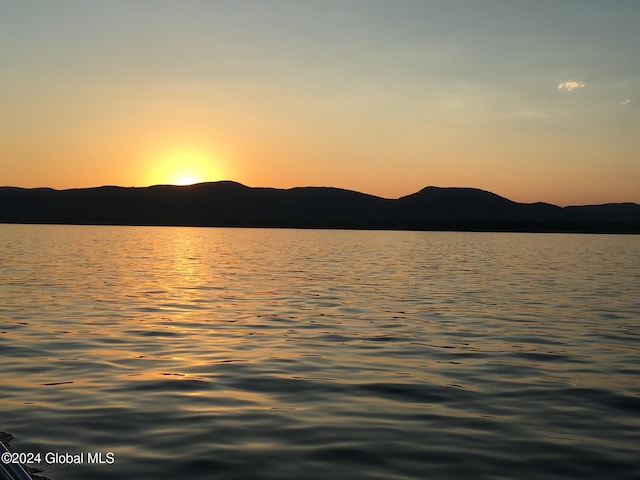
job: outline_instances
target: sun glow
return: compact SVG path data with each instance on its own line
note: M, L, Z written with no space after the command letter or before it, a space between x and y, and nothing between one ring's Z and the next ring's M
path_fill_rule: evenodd
M185 185L189 185L202 182L204 180L198 176L198 174L190 172L183 172L185 173L180 173L176 175L174 179L171 183L177 185L183 186Z
M164 149L159 153L154 154L150 161L150 166L146 174L148 179L145 183L153 185L154 184L189 185L197 183L220 180L222 179L218 155L214 155L211 151L193 147L177 147Z

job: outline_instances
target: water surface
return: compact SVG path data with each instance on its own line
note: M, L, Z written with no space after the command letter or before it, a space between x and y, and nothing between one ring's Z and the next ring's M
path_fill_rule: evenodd
M117 479L326 479L519 478L523 479L640 478L640 236L625 236L137 227L0 225L0 378L2 382L0 429L14 434L13 448L20 452L114 452L112 465L39 465L54 480Z

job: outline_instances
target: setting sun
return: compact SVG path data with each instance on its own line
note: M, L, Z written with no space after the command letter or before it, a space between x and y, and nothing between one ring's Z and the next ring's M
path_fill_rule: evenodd
M190 185L196 183L221 180L221 172L219 164L219 157L208 150L189 146L182 146L178 147L167 148L160 152L153 153L149 161L149 166L144 175L147 179L145 184L159 184Z
M176 185L189 185L202 182L204 180L195 173L191 172L183 172L185 173L180 173L175 176L175 180L169 182Z

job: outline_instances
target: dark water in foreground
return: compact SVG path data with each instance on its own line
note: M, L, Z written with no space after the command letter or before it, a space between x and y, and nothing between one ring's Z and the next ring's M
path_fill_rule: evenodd
M113 452L113 464L39 464L54 480L121 479L369 479L476 478L563 479L640 478L640 236L388 232L0 225L0 430L13 432L16 452L64 453Z

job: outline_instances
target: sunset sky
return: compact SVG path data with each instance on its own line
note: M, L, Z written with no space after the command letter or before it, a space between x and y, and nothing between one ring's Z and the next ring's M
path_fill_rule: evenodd
M562 205L640 200L640 0L385 0L252 1L138 0L0 1L0 185L65 188L107 185L135 186L230 179L252 186L337 186L395 199L428 185L479 187L522 202L546 201Z

